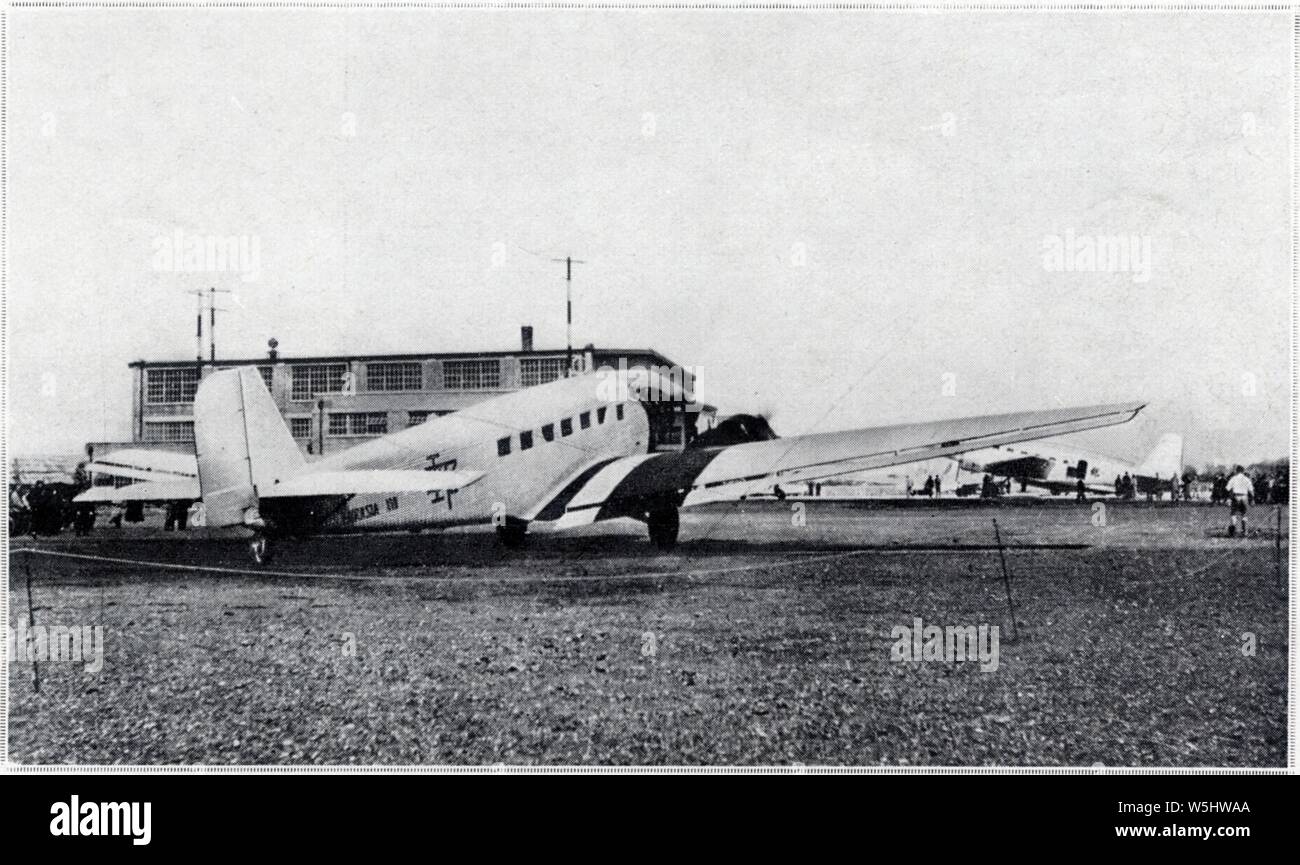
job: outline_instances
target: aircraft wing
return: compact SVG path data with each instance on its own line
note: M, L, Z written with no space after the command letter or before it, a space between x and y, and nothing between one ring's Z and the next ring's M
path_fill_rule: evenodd
M719 448L703 448L619 458L592 464L558 488L525 517L551 523L554 529L570 528L621 516L641 516L649 507L670 504L685 507L717 501L733 500L772 490L775 484L800 482L960 454L968 451L1129 422L1145 406L1142 402L988 416L817 434L738 444Z

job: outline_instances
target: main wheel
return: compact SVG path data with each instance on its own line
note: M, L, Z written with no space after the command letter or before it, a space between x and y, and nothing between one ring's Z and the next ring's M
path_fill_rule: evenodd
M522 522L512 522L496 527L498 539L503 546L509 549L519 549L524 545L527 531L527 524Z
M265 534L259 534L249 540L248 546L251 557L255 565L262 566L267 564L272 560L274 553L274 548L270 539Z
M650 511L647 516L647 522L650 540L660 550L671 550L676 544L678 538L680 523L678 511L676 507L665 507Z

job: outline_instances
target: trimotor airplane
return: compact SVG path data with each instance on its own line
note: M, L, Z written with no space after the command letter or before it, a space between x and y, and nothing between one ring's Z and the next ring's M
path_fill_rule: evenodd
M1044 489L1054 494L1075 493L1081 478L1087 492L1093 494L1113 494L1117 493L1115 480L1126 474L1135 482L1134 493L1159 495L1171 491L1171 483L1180 481L1183 470L1183 440L1181 435L1170 433L1162 436L1148 456L1141 462L1136 464L1091 451L1063 442L1046 441L1012 447L987 448L963 454L958 458L960 469L966 472L985 473L1030 487Z
M141 480L123 487L95 486L76 498L82 502L202 500L207 528L243 527L255 563L269 561L274 537L480 524L494 525L503 544L519 546L530 528L564 530L625 516L646 522L651 541L666 550L678 540L679 508L755 495L780 484L819 479L1122 423L1133 419L1145 404L1131 403L989 416L777 438L765 424L736 422L704 433L682 450L658 451L652 449L646 393L657 399L687 400L671 380L650 381L648 387L621 392L597 372L578 375L488 399L465 409L310 462L302 455L256 369L248 367L212 372L201 382L194 401L195 455L139 450L118 451L90 464L92 472Z

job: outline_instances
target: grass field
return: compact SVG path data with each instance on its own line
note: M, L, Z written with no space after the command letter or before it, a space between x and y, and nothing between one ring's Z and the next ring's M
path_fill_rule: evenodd
M330 538L283 544L271 574L249 574L242 548L228 541L141 530L82 539L15 540L10 559L11 625L26 614L29 567L37 625L102 626L104 667L94 674L69 661L38 663L39 693L25 658L10 663L10 753L15 762L104 764L485 763L1186 766L1284 766L1286 759L1288 601L1276 568L1271 510L1254 509L1260 537L1223 539L1224 508L1108 503L1103 526L1090 506L1066 502L857 505L812 501L798 514L790 503L756 502L684 513L683 541L671 556L653 551L639 526L614 524L580 537L533 537L523 551L505 551L482 532ZM976 662L895 661L893 628L924 624L1000 627L998 669L983 673ZM1016 624L1008 608L993 518L1005 543ZM64 558L20 552L23 545L100 559Z

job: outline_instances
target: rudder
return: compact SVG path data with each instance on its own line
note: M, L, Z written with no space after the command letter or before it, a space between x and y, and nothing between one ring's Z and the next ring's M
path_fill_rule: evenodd
M244 367L211 373L203 380L195 396L195 448L201 494L209 527L247 525L258 518L258 489L265 490L280 480L299 475L306 463L256 369Z
M1170 433L1161 437L1156 446L1136 470L1137 475L1145 477L1154 477L1166 480L1172 475L1181 476L1183 469L1183 439L1181 435Z

